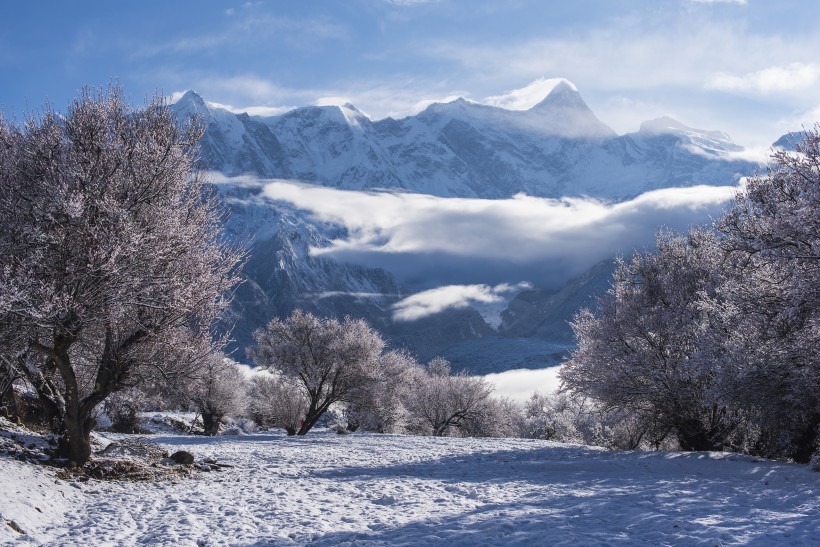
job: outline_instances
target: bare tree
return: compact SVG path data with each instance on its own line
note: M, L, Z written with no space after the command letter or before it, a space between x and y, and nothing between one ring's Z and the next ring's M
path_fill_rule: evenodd
M194 169L194 149L203 129L195 122L181 128L162 97L154 97L141 110L131 110L118 86L102 91L84 90L62 116L49 106L19 127L0 117L0 280L0 325L2 353L15 361L37 392L55 430L61 434L63 453L80 466L91 456L89 433L94 423L93 411L110 393L138 384L147 373L173 379L195 370L218 344L213 339L212 327L237 279L235 271L242 254L227 245L221 235L221 220L214 197L208 195L203 177Z
M433 436L444 436L453 428L466 428L470 422L481 418L482 408L492 393L492 387L482 378L468 376L463 371L452 375L450 363L445 359L438 357L428 363L425 369L419 368L404 396L405 406L410 414L424 426Z
M334 403L352 401L363 388L379 380L378 368L384 344L380 334L368 326L364 320L358 320L347 317L341 322L333 318L320 318L296 309L287 320L273 319L265 330L259 330L254 334L257 345L249 350L249 354L257 365L280 373L298 380L308 403L304 420L296 434L303 435L310 431L319 419Z

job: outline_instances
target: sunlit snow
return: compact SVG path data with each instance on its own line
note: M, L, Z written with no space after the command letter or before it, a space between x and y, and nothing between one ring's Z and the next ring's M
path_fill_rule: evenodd
M171 450L186 449L199 459L211 457L236 467L173 482L68 482L56 479L51 469L0 457L4 494L0 502L3 521L15 521L25 536L3 524L0 541L63 545L127 545L144 544L209 545L432 545L572 545L596 543L640 545L817 544L820 540L820 474L801 466L720 453L611 452L602 449L532 440L439 438L365 434L339 435L323 430L301 437L287 437L279 433L210 437L159 435L149 438Z

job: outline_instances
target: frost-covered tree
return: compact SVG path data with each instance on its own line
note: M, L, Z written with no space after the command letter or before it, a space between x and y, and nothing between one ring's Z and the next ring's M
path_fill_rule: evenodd
M308 409L308 402L295 378L279 374L257 374L250 380L249 395L249 406L248 411L252 419L262 426L283 428L290 435L295 435L299 429Z
M515 438L526 437L526 422L521 404L507 397L498 397L490 396L479 405L473 418L465 421L457 429L459 434L466 437L484 437Z
M665 442L671 430L670 426L662 426L652 415L641 415L624 408L615 407L608 408L598 401L580 395L561 392L547 395L536 393L524 404L526 431L528 437L572 443L580 443L614 449L629 450L668 447L673 443Z
M796 140L794 151L775 151L767 172L749 179L744 190L738 194L732 208L716 224L726 256L724 281L717 298L705 298L705 306L715 318L715 328L710 331L712 358L723 374L731 379L735 403L746 409L757 423L759 435L750 450L770 456L785 456L807 463L818 446L820 431L820 126L803 133L801 140Z
M572 324L579 345L561 372L562 384L571 391L591 396L610 408L622 408L658 421L659 425L672 427L683 450L714 450L726 446L740 419L735 410L726 404L721 384L712 362L702 351L703 331L708 328L710 319L700 303L704 294L716 299L721 280L720 269L722 253L714 233L707 230L693 229L688 236L677 236L667 233L658 234L656 252L636 252L630 261L619 260L609 292L598 301L597 311L581 310Z
M247 401L247 385L245 377L234 361L219 354L214 354L205 361L202 366L198 368L194 377L187 380L181 388L183 397L188 400L202 417L204 433L212 436L218 434L220 424L225 417L242 415L246 411Z
M172 379L195 371L216 346L211 329L237 279L234 271L242 255L227 245L221 235L221 218L214 198L209 196L204 179L194 168L194 150L203 129L195 122L181 128L162 97L154 97L140 110L131 109L117 86L103 91L84 90L63 115L48 107L19 126L0 117L0 306L0 352L13 361L35 389L60 438L64 454L78 465L87 461L91 453L89 439L95 408L113 392L138 384L148 374Z
M404 393L404 405L410 415L426 433L436 436L444 436L453 429L468 428L469 424L481 418L483 408L492 393L492 386L482 378L469 376L462 371L456 374L451 373L451 364L445 359L438 357L428 363L425 368L419 368Z
M377 380L361 386L351 398L345 410L348 431L355 431L360 429L382 433L396 432L401 429L406 412L401 400L402 392L412 380L414 371L419 365L413 356L405 351L390 351L381 356L378 368L373 372L378 376Z
M347 317L342 321L332 318L320 318L297 309L285 320L273 319L264 330L260 329L254 335L257 345L249 349L248 353L257 365L284 375L297 381L308 403L304 419L296 434L303 435L309 432L320 418L334 403L354 401L365 388L380 381L379 363L385 343L380 334L369 326L366 321Z

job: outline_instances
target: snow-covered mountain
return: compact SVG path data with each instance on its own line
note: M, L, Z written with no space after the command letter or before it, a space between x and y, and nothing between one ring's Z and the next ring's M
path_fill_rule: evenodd
M172 107L181 119L196 113L207 124L200 151L204 166L231 176L248 174L263 178L289 179L345 189L385 188L448 197L503 198L522 192L539 197L590 196L616 201L658 188L703 184L726 185L755 170L756 164L734 158L743 150L722 132L696 130L667 117L645 122L637 132L619 136L593 114L573 85L566 81L556 86L545 99L527 111L511 111L463 100L433 104L414 117L373 121L352 105L300 108L274 118L253 117L214 107L194 92L188 92ZM568 321L580 305L589 305L593 295L606 289L611 265L601 264L559 290L538 285L517 295L502 314L502 323L494 327L473 307L452 309L408 324L392 321L392 306L411 292L386 271L311 255L308 249L327 247L346 236L342 227L319 222L303 211L265 197L258 183L234 183L218 185L231 211L227 231L248 245L250 256L233 308L235 358L245 360L244 350L252 341L251 333L275 316L285 317L296 307L324 315L364 317L398 346L406 346L424 360L442 353L457 366L481 373L520 367L539 368L557 363L572 343Z
M201 152L206 165L227 175L251 174L268 178L292 179L347 189L394 188L440 196L499 198L522 192L535 196L550 197L589 195L617 200L662 187L730 183L753 168L750 162L735 159L732 154L742 149L722 133L693 129L667 117L645 123L638 132L619 136L593 114L573 85L567 82L557 85L543 101L526 111L512 111L458 99L448 103L435 103L417 115L397 120L388 118L374 122L352 105L299 108L277 117L266 118L235 114L209 105L197 93L187 92L173 107L182 116L197 113L208 123Z

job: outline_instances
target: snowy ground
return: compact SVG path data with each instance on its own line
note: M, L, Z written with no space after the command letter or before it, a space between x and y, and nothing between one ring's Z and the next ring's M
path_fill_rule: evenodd
M164 434L149 437L169 450L188 449L199 459L210 457L237 467L166 482L80 482L57 480L53 469L1 456L0 542L70 545L172 544L177 545L416 545L439 544L459 545L698 544L820 545L820 474L803 467L726 454L610 452L586 447L513 439L443 439L362 434L340 435L320 430L300 439L271 433L210 438ZM10 529L8 522L13 520L25 535Z

